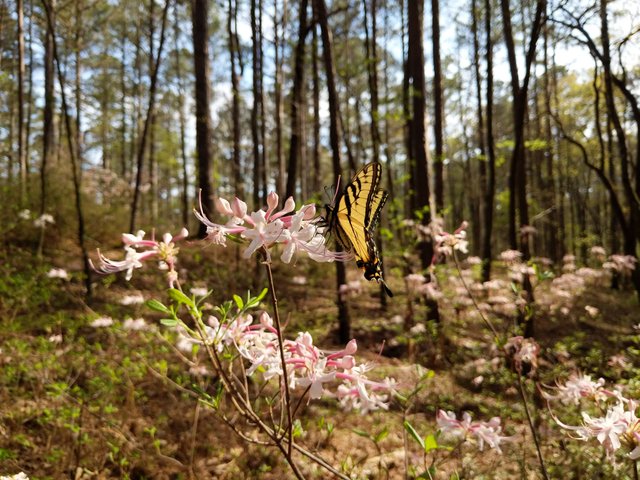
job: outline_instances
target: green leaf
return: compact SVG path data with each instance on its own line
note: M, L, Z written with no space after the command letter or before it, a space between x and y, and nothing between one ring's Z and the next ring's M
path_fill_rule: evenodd
M387 428L385 426L385 428L376 434L373 439L374 442L377 443L381 442L383 440L388 436L389 432Z
M189 306L194 307L194 305L193 301L182 292L179 290L175 289L171 288L173 289L169 289L169 296L175 301L181 304L184 304Z
M438 444L436 438L433 434L429 434L424 440L424 449L425 453L427 453L432 450L438 449Z
M146 301L146 306L151 309L162 313L171 313L168 307L167 307L163 304L157 300L153 299Z
M258 301L262 301L262 300L266 295L268 291L268 288L264 288L261 292L256 298Z
M174 327L178 325L178 321L176 319L172 319L164 318L166 319L161 319L160 322L163 325L169 327Z
M352 429L353 432L358 435L365 438L370 438L370 436L368 432L362 430L356 429Z
M244 303L241 297L237 295L234 294L233 297L234 300L238 308L238 309L242 310L244 306Z
M404 427L407 432L416 440L423 450L425 450L425 443L421 436L420 436L414 428L409 422L405 420L404 423Z

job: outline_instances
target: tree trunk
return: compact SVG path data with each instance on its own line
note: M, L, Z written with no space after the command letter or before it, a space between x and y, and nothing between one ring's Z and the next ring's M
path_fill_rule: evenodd
M283 114L282 109L283 55L284 34L286 13L286 0L283 0L283 10L280 17L278 11L278 0L274 0L274 21L275 25L274 32L275 72L275 81L274 86L275 92L275 123L276 145L276 163L277 167L276 186L277 191L281 193L285 190L286 181L285 178L285 167L282 140L282 118Z
M48 6L50 19L45 30L44 81L44 100L43 123L43 147L41 167L40 210L41 215L45 213L47 192L47 167L52 157L54 150L54 110L55 106L54 91L54 72L53 43L54 41L52 28L55 26L55 16L56 0L50 0Z
M303 94L304 92L304 80L305 44L307 29L307 16L308 0L301 0L300 5L298 39L295 51L294 70L294 80L292 92L291 107L291 137L289 151L286 191L285 197L295 196L297 173L299 160L302 155L303 146L302 137L302 118L305 113L303 108L304 102Z
M156 141L155 137L157 117L155 110L150 110L149 141L149 179L151 187L150 202L151 200L151 219L154 226L158 218L158 198L159 194L158 183L158 165L156 155ZM150 6L148 15L149 25L149 73L153 72L154 65L155 33L155 0L150 0Z
M535 48L545 20L546 0L536 0L536 10L526 55L524 77L522 85L520 83L514 42L511 24L511 16L509 0L501 0L501 5L504 27L504 34L508 55L508 59L511 75L511 84L513 100L514 140L515 145L512 154L509 178L509 239L511 248L518 248L517 238L519 229L516 223L516 210L520 215L520 227L528 225L529 221L526 188L526 175L527 171L524 133L526 118L528 87L531 74L531 68L535 55ZM529 259L530 254L527 236L522 236L520 248L525 260Z
M155 63L152 70L151 79L149 90L149 99L147 112L141 137L139 143L137 155L137 163L136 180L134 190L134 194L132 202L131 213L129 228L130 232L136 232L136 218L140 194L144 162L144 155L151 119L155 106L155 98L157 87L157 79L165 38L165 34L168 9L170 5L170 0L166 0L162 15L162 22L159 45L157 52Z
M440 48L439 0L431 0L432 14L432 41L433 53L434 75L433 81L434 85L434 105L435 113L434 117L435 151L435 158L433 162L434 184L434 191L436 214L441 216L444 209L444 188L443 171L444 149L444 106L443 83Z
M313 184L313 191L318 193L321 189L321 184L322 180L320 164L320 91L318 65L318 46L317 29L314 23L312 27L313 36L312 41L312 79L313 101L313 163L314 167Z
M186 148L186 124L184 100L186 97L181 62L182 64L182 58L178 41L180 32L179 19L177 14L174 25L174 47L176 58L176 72L178 85L177 108L179 113L180 131L180 155L182 163L182 170L181 217L183 226L188 228L189 222L189 209L188 190L189 186L187 170L188 162ZM207 57L205 52L205 65ZM196 36L192 33L192 39ZM206 13L203 17L207 19Z
M261 157L261 142L259 126L260 104L262 98L260 80L259 35L256 14L257 7L256 0L250 0L250 15L252 55L252 92L251 133L253 148L253 203L256 209L260 206L260 185L262 176L260 171Z
M228 9L227 28L229 53L231 62L230 76L232 87L232 108L233 138L233 155L232 162L233 184L236 196L240 198L244 197L244 188L242 179L242 175L240 151L240 106L239 77L237 70L236 63L240 58L239 41L237 33L237 27L234 31L233 25L237 23L237 0L234 6L233 0L228 0Z
M191 5L194 58L196 118L196 149L198 169L198 186L203 208L206 213L213 214L213 203L212 199L213 193L213 165L211 137L212 133L210 107L211 98L210 87L210 71L208 49L208 0L193 0ZM206 227L200 222L198 233L199 238L206 236Z
M24 123L25 114L24 113L24 81L25 69L24 22L23 0L17 0L16 4L17 16L18 63L18 116L17 120L18 126L18 155L20 188L20 205L25 207L27 199L27 175L26 142Z
M413 86L411 98L412 114L408 120L409 124L409 157L414 163L413 175L416 195L415 200L414 218L420 218L422 225L426 226L431 223L430 195L428 165L427 138L425 123L426 83L425 85L423 33L424 0L409 0L407 13L408 23L408 54L407 58L409 83ZM434 252L432 239L419 241L419 250L423 271L427 270L431 264ZM428 319L439 321L439 314L437 302L428 300Z
M493 47L491 32L491 0L485 0L485 30L486 66L487 70L486 87L487 96L486 105L486 134L487 156L487 181L484 202L482 254L482 281L489 281L491 274L492 246L492 237L494 210L495 186L495 171L496 159L494 146L493 125Z
M336 75L333 57L332 34L328 24L326 3L322 0L313 0L313 10L321 29L321 35L323 46L323 56L327 86L329 107L330 125L330 139L333 169L336 185L342 174L340 156L340 137L338 124L340 116L335 80ZM337 302L339 313L339 339L342 344L350 341L350 322L348 306L345 300L341 296L339 291L341 285L346 284L346 274L343 262L336 262L336 272Z

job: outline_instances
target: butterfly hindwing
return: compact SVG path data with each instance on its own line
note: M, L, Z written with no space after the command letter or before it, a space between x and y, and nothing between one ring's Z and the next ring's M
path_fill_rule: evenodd
M351 181L344 189L335 206L327 205L327 222L331 231L341 245L355 255L357 266L364 270L364 275L367 280L375 280L382 283L388 295L393 295L386 285L382 276L382 265L374 239L375 230L379 222L380 214L388 196L388 192L378 189L381 176L381 169L380 164L374 162L366 165L354 175Z

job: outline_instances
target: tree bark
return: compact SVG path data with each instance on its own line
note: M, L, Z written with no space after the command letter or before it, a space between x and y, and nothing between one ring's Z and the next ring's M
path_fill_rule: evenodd
M48 21L45 31L44 80L44 99L43 124L43 146L41 168L40 174L41 178L40 199L40 215L45 214L47 191L47 168L54 151L54 110L55 106L54 91L54 60L53 56L54 40L52 30L55 24L55 16L56 0L50 0L48 6L50 21Z
M285 197L295 196L297 173L299 160L302 155L303 144L302 139L302 118L305 113L303 109L304 102L303 93L304 89L305 45L307 30L307 16L308 0L301 0L300 5L298 39L295 51L294 70L294 80L292 92L291 109L291 136L289 150L288 167Z
M433 80L434 86L434 125L435 157L433 162L434 184L434 191L436 214L441 216L444 209L444 186L443 171L444 149L444 106L443 83L440 46L439 0L431 0L432 14L432 40L433 54L434 76Z
M493 124L493 45L491 33L491 0L485 0L485 29L486 67L487 71L486 82L486 135L487 157L487 181L484 205L483 223L484 225L482 246L483 250L482 255L482 281L489 281L491 274L493 218L494 214L495 182L496 184L495 174L496 158L494 145Z
M230 76L232 87L232 108L233 138L233 148L232 169L235 194L241 199L244 195L244 188L242 179L242 175L240 151L240 107L239 76L237 69L236 62L240 60L239 40L237 33L237 28L234 31L234 23L237 27L237 0L234 6L233 0L228 0L228 7L227 29L228 39L228 46L231 63Z
M149 100L147 112L141 137L139 143L137 155L137 163L136 180L134 190L134 194L132 202L131 213L129 228L130 232L136 232L136 218L140 194L144 162L144 155L151 119L155 106L155 98L157 87L157 81L162 52L164 46L167 14L170 4L170 0L166 0L162 15L162 22L159 45L157 52L155 63L153 67L149 91Z
M409 124L409 157L415 165L412 174L416 191L415 200L414 218L419 219L422 225L426 226L431 223L430 193L429 182L426 122L425 106L426 100L426 89L424 69L423 27L424 5L424 0L409 0L407 13L408 23L408 48L407 65L408 82L413 88L411 97L412 115L408 120ZM419 241L419 250L423 271L427 270L431 264L434 252L432 239ZM439 314L437 302L428 300L428 319L439 321Z
M210 104L211 100L210 83L210 72L208 48L208 0L193 0L191 5L194 58L196 118L196 149L198 169L198 187L201 193L200 197L204 211L210 214L214 211L212 199L213 193L213 163L211 138L212 134ZM200 222L198 233L199 238L206 236L206 227Z
M18 61L18 116L17 120L18 126L18 155L20 188L20 202L23 207L26 203L27 199L27 170L28 172L26 153L26 138L24 124L25 113L24 112L24 87L25 65L24 24L24 11L23 0L16 0L17 20Z
M340 140L339 125L340 111L337 96L335 80L336 75L333 57L332 34L328 24L326 4L324 0L313 0L313 10L321 29L321 35L323 46L323 57L327 86L330 122L330 142L332 153L332 163L336 185L342 174L340 155ZM344 264L336 261L336 272L337 302L339 313L339 339L342 344L350 341L350 321L348 305L340 294L340 286L346 283L346 274ZM337 250L340 250L339 244Z

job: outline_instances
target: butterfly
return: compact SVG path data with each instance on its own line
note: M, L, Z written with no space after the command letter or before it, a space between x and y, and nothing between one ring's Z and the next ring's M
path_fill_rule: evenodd
M364 277L368 280L375 280L383 285L385 291L391 298L393 294L385 282L382 275L382 263L374 239L374 232L379 222L381 211L388 197L388 192L378 188L382 172L381 165L375 161L366 165L359 170L332 204L325 205L326 211L326 221L330 234L334 235L338 243L346 250L353 253L358 267L364 270Z

